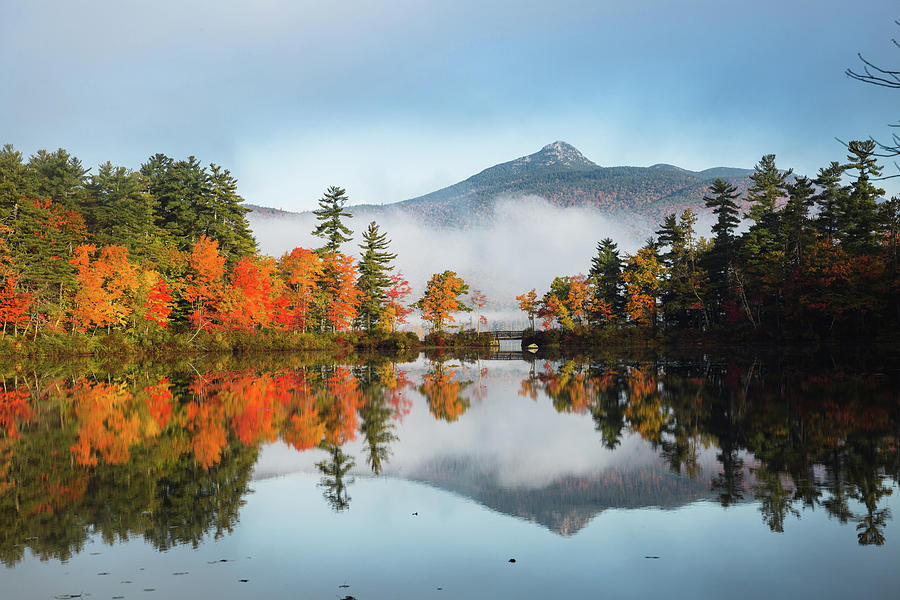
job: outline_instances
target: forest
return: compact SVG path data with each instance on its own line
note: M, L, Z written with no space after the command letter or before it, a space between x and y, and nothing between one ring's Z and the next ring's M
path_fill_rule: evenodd
M227 350L246 348L314 349L333 346L336 337L417 346L417 335L399 331L415 308L434 334L426 343L445 343L456 313L483 309L488 300L452 270L437 271L426 284L423 296L413 302L410 284L395 267L388 237L373 220L361 234L358 257L344 249L354 239L345 190L332 185L319 201L314 234L323 240L319 249L296 248L277 258L258 254L234 176L221 166L156 154L135 171L105 163L93 174L65 150L39 152L27 159L7 144L0 152L0 315L3 353L125 352L144 349ZM763 156L751 174L745 195L723 179L714 180L703 199L714 220L710 239L697 234L698 213L689 208L666 216L653 237L632 255L621 252L613 239L602 239L586 275L557 276L542 297L534 289L516 298L533 325L525 337L542 344L593 345L615 338L648 340L690 336L711 340L869 341L893 339L900 328L900 274L898 268L900 200L885 200L874 140L848 142L846 161L828 164L812 179L778 168L773 154ZM490 326L479 314L476 331L450 334L463 344L485 345L481 330Z
M900 327L900 273L898 269L898 237L900 230L900 199L885 200L877 184L882 175L874 140L848 142L846 161L833 161L813 179L777 168L774 155L764 155L754 169L745 197L732 185L718 178L709 188L703 202L715 219L710 240L697 234L698 214L690 209L667 215L657 230L635 254L622 253L613 239L601 239L586 275L556 277L542 297L533 289L516 298L534 327L536 317L547 332L533 338L547 342L591 344L626 332L647 336L696 334L730 339L820 341L895 340ZM749 205L749 212L741 215L739 200Z
M6 351L27 351L30 344L50 339L57 343L50 351L78 350L82 342L67 343L67 338L91 338L106 333L105 345L122 348L147 347L174 340L201 342L186 347L229 349L228 336L267 332L300 348L319 347L328 335L353 329L368 332L394 332L411 311L407 301L410 285L393 267L389 241L374 222L363 232L359 260L340 249L353 233L344 223L351 216L343 210L345 191L332 186L320 201L318 234L325 244L317 249L296 248L277 259L259 254L232 173L216 164L204 166L194 157L179 161L158 153L135 171L105 163L93 174L65 150L38 152L27 160L8 144L0 152L0 317ZM413 338L405 334L396 338L408 342Z

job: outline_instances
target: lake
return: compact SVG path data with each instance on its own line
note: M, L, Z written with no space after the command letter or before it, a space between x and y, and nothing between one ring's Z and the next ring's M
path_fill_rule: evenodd
M5 599L82 598L617 598L900 597L900 492L900 364L876 351L835 356L827 352L759 355L744 349L673 356L654 354L532 357L515 352L467 357L433 354L402 359L289 355L182 359L168 363L73 362L5 365L0 403L0 594Z

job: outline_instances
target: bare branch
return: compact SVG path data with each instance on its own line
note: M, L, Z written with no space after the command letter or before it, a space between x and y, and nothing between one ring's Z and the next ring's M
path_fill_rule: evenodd
M900 70L885 69L874 64L858 52L858 58L863 64L862 73L847 67L845 74L851 78L868 84L891 89L900 89ZM875 143L879 151L873 156L888 158L900 156L900 135L893 132L889 143L882 143L870 137L869 139ZM900 48L900 42L895 38L891 39L895 47ZM900 171L897 175L884 176L879 179L888 179L900 176ZM889 127L900 128L900 122L889 124ZM900 19L894 21L896 25L900 26ZM838 139L846 148L847 144Z

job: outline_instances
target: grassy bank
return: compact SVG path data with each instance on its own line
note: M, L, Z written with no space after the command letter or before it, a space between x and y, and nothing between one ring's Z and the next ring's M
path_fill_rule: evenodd
M359 332L342 332L321 334L271 331L249 332L200 331L176 332L162 330L139 336L123 332L62 333L42 334L35 337L0 335L0 357L45 358L60 358L90 356L105 356L147 358L162 358L211 353L246 353L322 351L343 354L356 351L406 352L419 350L421 344L416 335L410 332L366 334Z

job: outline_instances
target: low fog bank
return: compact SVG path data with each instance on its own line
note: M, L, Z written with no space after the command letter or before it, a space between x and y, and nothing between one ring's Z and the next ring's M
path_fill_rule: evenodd
M483 290L489 301L486 311L490 320L524 320L515 307L515 296L535 287L541 293L546 290L554 276L587 273L598 241L606 237L614 238L623 252L634 252L657 226L646 218L632 215L609 216L587 207L558 208L538 197L497 199L493 221L475 220L458 229L440 228L423 224L397 209L379 208L356 212L348 224L354 232L354 242L345 244L344 251L358 256L361 233L371 220L375 220L392 241L391 249L398 254L396 265L410 281L415 297L419 297L429 277L434 273L449 269L456 272L475 289ZM317 221L311 213L278 217L258 216L251 212L248 218L263 253L278 256L295 247L319 247L323 241L311 235Z

